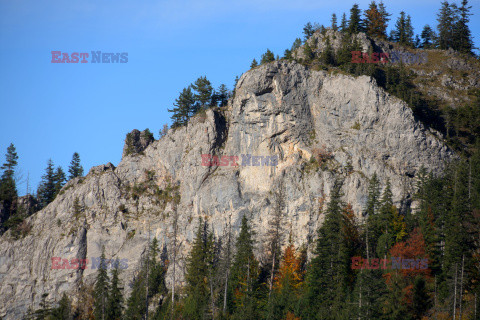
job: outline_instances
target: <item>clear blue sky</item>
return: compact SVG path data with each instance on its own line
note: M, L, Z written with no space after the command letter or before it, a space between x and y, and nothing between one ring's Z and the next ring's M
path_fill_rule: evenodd
M258 58L268 48L281 56L285 48L289 48L296 37L301 37L303 25L309 21L329 25L331 13L336 13L339 19L343 12L347 13L354 2L298 0L294 1L274 0L221 1L217 0L183 1L84 0L76 1L0 0L0 162L4 163L5 150L12 141L15 145L19 156L19 169L25 180L29 172L31 190L36 189L49 158L67 170L73 152L79 152L86 174L92 166L110 162L116 165L120 162L125 134L134 129L150 129L158 139L158 131L164 123L170 123L170 116L167 111L183 88L200 76L206 75L215 87L225 82L231 90L235 76L247 70L253 58ZM435 25L440 1L421 0L411 1L387 1L385 5L392 16L391 27L402 9L411 15L417 34L425 24ZM64 52L128 52L128 64L54 64L50 62L53 49ZM474 14L470 26L477 46L480 35L480 0L470 2ZM367 9L369 1L357 1L362 9ZM24 194L27 186L24 182L19 187L20 194Z

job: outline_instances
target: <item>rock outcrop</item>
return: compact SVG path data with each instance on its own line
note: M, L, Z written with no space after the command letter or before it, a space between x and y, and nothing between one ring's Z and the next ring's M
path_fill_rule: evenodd
M28 235L17 241L10 240L7 232L0 240L0 317L17 320L30 306L37 309L43 293L48 293L47 301L58 301L63 292L69 292L73 299L81 284L92 285L96 269L52 269L52 257L88 259L99 257L103 245L108 258L128 259L128 268L121 272L122 279L132 279L148 240L154 237L172 253L173 220L178 213L179 254L178 270L184 270L184 259L190 247L199 216L207 219L216 235L224 237L229 221L236 234L243 214L248 216L257 234L257 254L264 252L262 243L274 205L274 194L282 184L286 204L284 222L285 235L291 232L297 245L310 243L323 219L319 206L323 197L327 199L336 177L343 179L344 200L352 204L357 215L361 218L366 200L368 179L376 172L382 182L391 181L395 203L404 208L410 205L416 172L423 166L434 172L441 170L446 162L455 157L438 133L427 129L415 119L407 104L378 87L373 79L365 76L357 77L310 70L294 62L277 61L246 72L238 82L235 93L226 110L209 109L204 117L193 117L187 126L171 130L158 141L144 140L138 130L132 132L132 141L126 143L122 160L116 168L110 164L92 168L86 177L72 179L52 203L29 218L32 228ZM239 158L224 158L218 164L213 155ZM126 295L131 291L128 280L125 284ZM81 205L81 210L73 209L76 201ZM125 152L131 146L135 152Z

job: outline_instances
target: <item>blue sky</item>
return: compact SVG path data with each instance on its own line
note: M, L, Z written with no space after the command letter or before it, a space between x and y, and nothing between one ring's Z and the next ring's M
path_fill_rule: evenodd
M261 0L233 1L207 0L193 1L177 0L173 1L89 0L76 1L0 0L0 162L4 163L5 150L12 141L15 145L19 156L19 171L25 180L19 186L19 194L25 194L27 173L31 191L37 187L49 158L67 170L73 152L79 152L86 174L92 166L110 162L116 165L120 162L125 135L133 129L149 128L158 139L158 132L164 123L171 123L168 110L181 90L200 76L206 75L216 88L223 82L231 89L235 78L247 70L253 58L259 59L262 53L268 48L281 56L285 48L289 48L296 37L301 37L303 25L309 21L329 25L331 13L336 13L340 20L343 11L347 13L354 2ZM391 27L402 9L411 15L416 34L426 24L435 25L440 1L383 1L392 16ZM128 64L51 64L51 52L55 50L66 52L128 52ZM480 35L480 0L471 1L473 15L470 26L477 45ZM369 1L357 1L362 9L367 9Z

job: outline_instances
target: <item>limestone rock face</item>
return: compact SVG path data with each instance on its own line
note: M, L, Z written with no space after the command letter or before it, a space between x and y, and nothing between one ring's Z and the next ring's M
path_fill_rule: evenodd
M104 245L107 258L128 259L127 268L120 273L125 283L125 295L130 295L132 279L148 240L154 237L172 253L173 218L178 214L178 268L181 279L199 215L207 220L218 237L225 236L229 222L236 235L243 215L248 216L257 234L256 254L265 253L263 240L274 205L274 195L282 184L286 206L284 213L284 235L292 234L296 245L308 244L325 217L320 211L321 199L327 199L336 177L343 180L344 200L352 204L356 214L361 218L366 200L368 179L375 173L384 184L388 178L392 184L395 204L404 209L410 205L415 175L422 165L436 173L456 155L444 144L439 133L427 129L415 119L407 104L378 87L372 78L329 74L322 71L312 71L294 62L277 61L246 72L238 82L234 96L225 110L207 110L206 115L193 117L187 126L170 131L158 141L144 140L138 130L132 132L134 152L125 153L117 168L110 164L92 168L86 177L72 179L53 202L27 219L33 228L27 236L14 242L7 233L0 238L0 318L19 319L29 307L38 308L43 293L48 293L47 301L54 303L67 290L73 298L82 284L93 284L96 270L92 268L91 261L99 256ZM90 259L86 269L52 269L53 257ZM80 204L81 210L73 208L76 201ZM177 193L181 197L174 206Z

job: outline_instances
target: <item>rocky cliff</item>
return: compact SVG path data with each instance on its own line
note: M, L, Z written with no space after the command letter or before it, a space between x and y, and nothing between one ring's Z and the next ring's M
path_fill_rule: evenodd
M0 318L19 319L29 307L37 308L44 292L48 302L58 301L64 291L74 299L82 284L87 286L93 283L96 271L89 266L85 269L52 269L52 257L88 259L99 257L103 245L108 258L128 259L127 268L121 272L122 279L132 279L148 240L155 237L172 252L173 220L178 213L179 256L178 266L181 271L200 215L208 220L217 236L222 237L230 220L233 231L237 233L242 215L248 215L258 236L257 253L263 253L262 239L273 208L274 194L283 185L285 200L284 232L291 232L297 245L308 244L324 217L319 212L322 197L327 199L335 177L344 179L343 189L345 201L350 202L360 219L366 199L367 179L376 172L382 182L391 179L395 203L403 209L411 204L414 180L417 170L423 166L435 172L455 156L438 133L427 129L416 120L406 103L388 94L369 77L357 77L310 70L295 62L276 61L249 71L240 78L233 97L226 108L209 110L192 118L186 127L171 130L159 140L141 139L142 135L136 130L129 138L132 146L116 168L111 164L93 167L86 177L72 179L51 204L27 219L32 229L25 237L15 241L6 233L0 239ZM130 292L129 281L125 285L126 295Z

